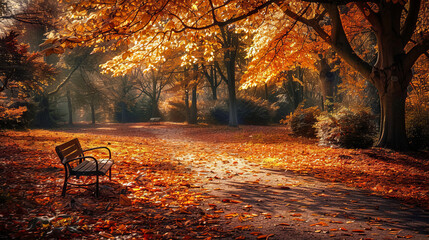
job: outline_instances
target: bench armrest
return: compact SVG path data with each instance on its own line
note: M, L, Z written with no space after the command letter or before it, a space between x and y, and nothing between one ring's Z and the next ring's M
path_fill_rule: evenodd
M102 149L103 148L108 150L109 155L109 159L111 159L111 150L107 147L101 146L103 147L97 147L84 150L82 151L84 152L93 150L98 149Z
M68 163L76 160L80 160L84 159L89 158L93 160L94 160L96 167L96 171L98 171L98 162L94 157L90 156L84 156L80 157L71 159L65 159L63 160L63 164L68 164Z

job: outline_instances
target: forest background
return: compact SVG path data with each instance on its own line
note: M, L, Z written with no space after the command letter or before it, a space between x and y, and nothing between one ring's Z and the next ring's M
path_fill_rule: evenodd
M427 78L428 56L428 1L372 1L357 3L350 1L255 1L251 3L244 1L207 1L109 2L101 4L97 1L1 1L1 93L1 128L43 127L48 128L78 122L140 122L158 118L169 121L195 123L226 124L235 127L241 124L269 125L275 123L287 124L295 134L310 137L318 137L321 144L355 148L375 145L398 150L428 148L429 137L428 84Z

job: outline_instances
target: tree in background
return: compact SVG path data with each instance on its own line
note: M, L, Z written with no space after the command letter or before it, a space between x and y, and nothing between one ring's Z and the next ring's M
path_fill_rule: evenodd
M44 62L42 56L37 53L32 53L28 52L29 45L19 44L17 40L18 34L12 31L0 38L0 55L1 59L0 66L0 93L10 87L20 91L23 94L32 90L40 90L42 86L46 84L51 78L54 73L54 69L49 65Z
M53 79L56 73L55 69L44 62L42 56L37 53L32 53L28 52L28 45L18 43L17 38L18 34L12 31L0 38L0 113L0 118L2 121L9 122L14 126L20 126L19 122L23 121L22 116L28 109L28 102L30 97L35 94L39 94ZM27 126L28 123L23 124ZM28 121L29 119L24 120Z
M39 49L39 44L43 42L43 35L47 30L52 30L56 19L55 15L59 12L54 1L18 1L1 1L2 5L0 16L0 27L5 34L3 40L11 39L11 35L17 35L12 39L13 44L9 44L2 50L3 54L1 61L3 75L2 80L2 89L7 88L9 84L12 88L6 91L4 101L12 106L16 105L25 106L29 108L24 117L27 124L31 123L43 127L52 126L52 121L53 117L49 116L52 112L48 101L43 100L44 93L54 81L58 71L46 63L47 58L38 53ZM25 96L25 98L14 98L16 89L21 96ZM38 124L40 119L45 119L50 122L46 124ZM12 54L16 57L11 58Z
M132 77L136 83L135 88L143 94L149 98L150 106L150 117L161 117L159 106L159 101L162 93L166 86L170 84L173 72L167 72L170 70L162 69L163 67L159 65L158 69L153 69L143 71L142 69L135 69L129 74L131 79Z

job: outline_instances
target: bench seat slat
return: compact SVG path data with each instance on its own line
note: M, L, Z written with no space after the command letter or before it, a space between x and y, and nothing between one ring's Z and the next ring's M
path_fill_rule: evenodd
M104 175L110 168L113 164L113 162L107 159L101 159L99 160L98 161L98 167L99 169L97 173L96 168L96 166L94 161L90 160L83 161L83 162L74 168L72 170L73 175L87 176L92 175Z

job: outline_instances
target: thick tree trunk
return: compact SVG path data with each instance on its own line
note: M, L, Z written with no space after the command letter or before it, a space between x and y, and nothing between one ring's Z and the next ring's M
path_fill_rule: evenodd
M412 76L411 72L404 72L399 68L394 66L384 70L375 70L372 76L380 98L380 135L376 146L386 148L397 150L408 150L408 143L405 126L405 102L407 95L407 86Z
M151 117L157 118L155 117L160 117L160 113L158 105L158 102L156 98L151 98Z
M405 127L405 107L406 91L393 92L392 91L380 95L381 113L380 126L381 130L380 135L377 146L398 150L407 150L408 145Z
M381 19L380 23L380 27L375 30L378 48L378 58L370 76L372 81L377 89L379 95L381 112L380 115L380 132L379 139L376 146L386 148L397 150L408 150L408 143L405 126L405 102L407 95L407 88L412 78L412 74L411 69L405 69L403 62L405 54L399 33L400 26L399 21L401 12L400 8L391 8L386 10L385 14L389 15L398 21L392 25L392 19L386 17Z
M229 110L229 123L228 125L232 127L237 127L238 125L238 120L237 101L236 97L235 80L235 61L230 61L232 62L228 62L227 68L228 82L228 90Z
M232 32L228 32L227 42L227 46L234 48L232 50L227 50L224 56L224 61L226 65L228 81L227 80L228 86L229 110L229 126L234 127L238 127L238 114L237 105L235 80L235 72L237 52L238 47L239 43L238 35Z
M70 92L71 91L67 90L67 95L68 111L68 123L69 125L73 125L72 110L72 104L71 99Z

